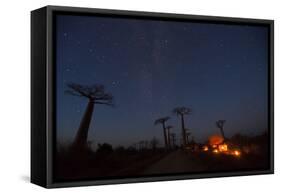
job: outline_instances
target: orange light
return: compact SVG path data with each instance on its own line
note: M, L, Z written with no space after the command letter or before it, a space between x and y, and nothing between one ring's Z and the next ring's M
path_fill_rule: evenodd
M228 147L227 144L222 144L218 146L219 151L222 152L227 152L228 151Z
M218 149L214 149L213 152L215 153L219 153Z
M209 150L208 146L204 146L203 149L203 151L208 151Z
M216 145L222 144L224 140L224 139L221 135L215 134L217 135L213 135L208 138L208 141L211 146Z
M217 148L217 145L215 144L211 146L214 148Z
M236 150L234 150L233 154L238 157L239 156L241 155L240 151Z

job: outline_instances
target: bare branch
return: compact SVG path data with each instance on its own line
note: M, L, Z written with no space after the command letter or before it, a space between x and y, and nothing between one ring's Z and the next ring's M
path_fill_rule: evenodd
M221 129L221 127L222 129L224 125L226 121L226 120L219 120L216 122L216 126Z
M161 118L160 118L156 120L155 119L154 125L166 123L165 122L171 118L169 117L163 117Z
M85 97L97 104L101 104L113 106L113 98L112 94L105 92L105 88L104 86L100 84L90 85L91 86L77 84L75 83L68 83L67 86L69 89L64 92L66 93L75 96Z
M191 114L192 110L190 108L186 107L175 107L177 108L173 109L173 113L177 115L178 116L183 115L187 115Z
M81 94L75 92L71 90L67 90L66 89L65 94L67 94L75 96L80 96L81 98Z
M103 102L95 101L95 104L101 104L110 106L114 106L114 103L109 103Z

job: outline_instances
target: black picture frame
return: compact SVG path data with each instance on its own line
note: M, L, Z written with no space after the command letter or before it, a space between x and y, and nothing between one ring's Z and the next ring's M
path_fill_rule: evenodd
M161 181L189 179L202 178L222 177L248 175L269 174L274 173L274 71L274 20L251 19L207 16L143 12L84 8L53 6L47 6L31 12L31 182L38 185L49 188L92 185L113 184L142 182ZM260 25L267 26L269 31L269 59L268 57L269 81L268 106L270 154L269 158L270 162L270 167L266 170L214 173L193 174L183 175L185 174L147 177L123 178L83 181L59 182L55 182L53 176L53 155L55 144L54 140L55 120L55 108L56 104L55 97L55 70L54 66L55 52L54 42L56 41L54 37L54 17L56 13L65 13L75 15L94 15L116 17L129 17L147 19L155 19L200 22L223 23L245 25Z

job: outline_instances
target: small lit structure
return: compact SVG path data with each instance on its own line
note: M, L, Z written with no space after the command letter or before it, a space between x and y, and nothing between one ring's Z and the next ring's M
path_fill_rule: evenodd
M205 152L210 151L211 153L218 154L232 155L236 157L237 157L241 156L241 152L240 150L236 148L232 148L231 143L229 146L221 135L213 135L208 138L208 145L204 145L202 148L203 151Z
M224 144L219 145L218 148L220 152L227 152L228 150L228 145L224 143Z

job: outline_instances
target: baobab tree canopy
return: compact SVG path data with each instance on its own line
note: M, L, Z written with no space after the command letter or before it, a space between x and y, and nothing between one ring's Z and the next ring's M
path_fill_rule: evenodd
M173 113L174 113L178 116L183 115L187 115L192 113L190 112L192 112L190 108L184 107L176 107L175 109L174 107Z
M216 126L221 129L221 127L222 129L226 121L224 120L219 120L216 122Z
M95 104L103 104L113 106L113 98L112 94L108 93L105 92L105 88L103 85L99 84L92 85L88 86L72 83L68 83L67 85L69 89L65 91L66 93L71 95L83 97L87 98L91 101L94 101Z
M155 120L154 124L157 125L158 124L162 124L169 120L171 118L169 117L164 117L162 118L158 118L160 119Z

